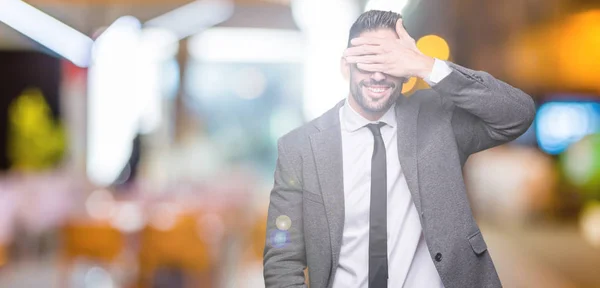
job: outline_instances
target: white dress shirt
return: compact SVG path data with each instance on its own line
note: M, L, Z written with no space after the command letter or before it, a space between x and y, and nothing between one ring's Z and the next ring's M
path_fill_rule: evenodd
M343 154L343 177L345 208L345 218L339 263L332 288L368 288L370 187L371 183L371 160L374 144L373 135L365 125L371 123L384 122L381 132L386 149L387 179L387 217L388 287L444 287L427 248L418 214L398 159L397 138L404 135L397 135L397 124L393 106L377 121L369 121L357 113L348 103L348 99L340 109L339 114L341 127ZM424 80L433 86L451 73L451 69L445 62L435 59L434 67L431 74Z

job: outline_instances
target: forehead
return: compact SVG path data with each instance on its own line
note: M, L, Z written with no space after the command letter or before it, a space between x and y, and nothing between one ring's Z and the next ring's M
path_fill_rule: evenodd
M359 36L362 37L385 38L398 39L398 36L395 31L386 28L382 28L382 29L367 31L362 32Z

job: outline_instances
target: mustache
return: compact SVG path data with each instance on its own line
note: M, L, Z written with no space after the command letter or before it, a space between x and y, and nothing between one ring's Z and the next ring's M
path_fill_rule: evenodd
M397 86L393 83L388 81L383 80L383 81L365 80L364 80L360 82L361 87L362 86L388 86L392 88L394 88Z

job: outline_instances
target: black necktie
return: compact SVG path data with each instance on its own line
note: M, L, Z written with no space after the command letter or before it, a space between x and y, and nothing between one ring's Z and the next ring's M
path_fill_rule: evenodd
M367 126L374 136L374 147L371 164L371 180L370 213L369 255L369 288L387 288L388 272L387 245L387 186L386 163L386 152L380 129L386 123L368 124Z

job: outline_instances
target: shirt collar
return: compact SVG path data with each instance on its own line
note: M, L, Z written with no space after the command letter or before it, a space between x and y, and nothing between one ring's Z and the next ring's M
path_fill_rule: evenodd
M394 128L396 127L395 106L395 102L378 121L371 121L365 118L352 108L348 101L347 97L343 107L342 124L343 128L348 132L353 132L371 123L375 123L382 122Z

